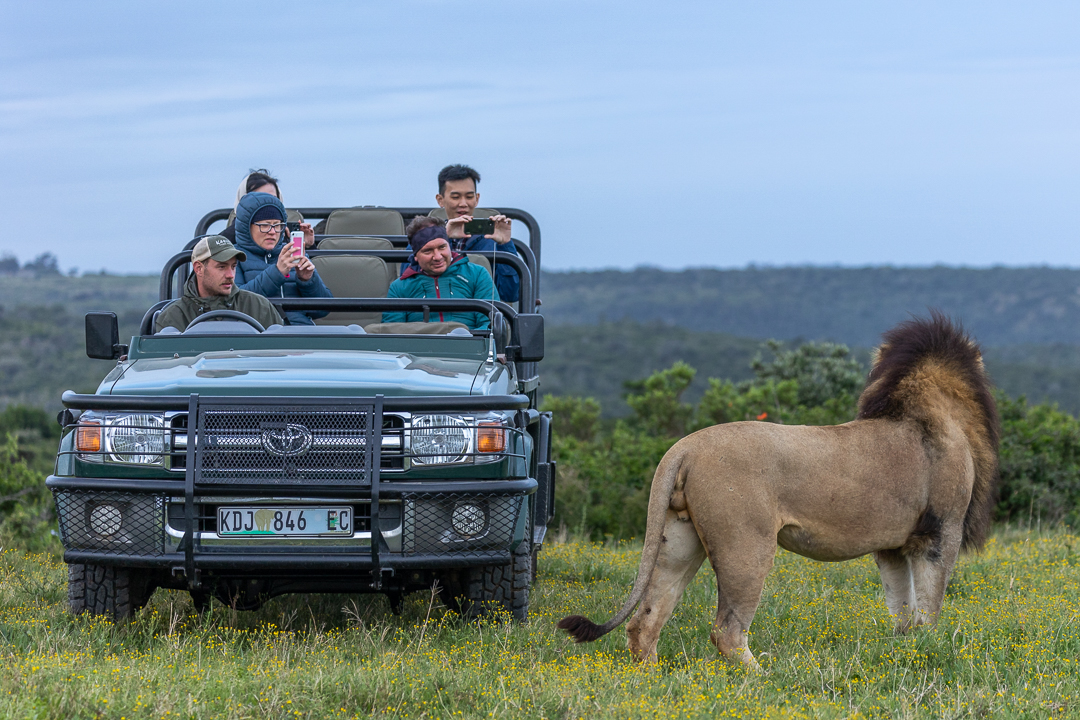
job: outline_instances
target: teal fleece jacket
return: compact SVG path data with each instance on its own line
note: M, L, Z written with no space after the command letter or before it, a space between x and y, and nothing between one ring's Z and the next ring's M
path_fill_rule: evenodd
M394 281L389 288L387 298L415 298L470 299L491 300L495 296L491 277L483 267L469 263L467 256L454 253L450 264L443 274L435 277L424 274L419 268L407 268L400 278ZM438 312L432 311L431 321L460 322L472 329L487 329L489 325L488 315L481 313L457 311ZM423 313L419 311L389 311L383 313L383 322L423 322Z

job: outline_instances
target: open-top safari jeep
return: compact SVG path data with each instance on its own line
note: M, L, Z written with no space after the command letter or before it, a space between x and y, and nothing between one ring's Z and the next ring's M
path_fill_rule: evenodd
M86 321L88 355L118 360L94 395L64 393L63 432L55 473L46 480L56 501L72 611L125 618L144 605L156 587L185 589L202 608L214 597L239 610L255 608L269 597L292 592L385 593L396 610L405 594L438 584L446 604L469 616L501 608L519 620L526 620L535 561L553 512L555 466L551 459L550 416L537 410L538 362L543 358L543 318L537 314L540 230L528 212L499 209L529 229L529 243L515 240L519 253L490 252L483 260L512 265L521 277L520 311L498 300L387 300L385 290L407 257L403 221L429 208L302 208L308 220L328 219L310 256L336 297L329 299L271 299L280 310L330 310L316 327L277 325L266 328L238 313L222 321L203 315L185 331L153 332L155 314L180 293L193 242L167 262L161 273L159 302L147 310L137 335L121 345L114 313L90 313ZM425 318L453 309L488 314L491 330L478 331L436 322L382 325L381 312L394 309L422 311ZM229 213L219 209L198 222L196 239Z

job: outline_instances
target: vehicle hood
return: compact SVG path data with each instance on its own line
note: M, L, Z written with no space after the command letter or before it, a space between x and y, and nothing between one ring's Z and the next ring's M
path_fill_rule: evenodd
M99 392L117 395L186 395L192 393L219 396L364 396L467 395L492 391L492 378L486 377L485 366L498 376L501 366L492 367L474 359L431 358L401 353L344 350L243 350L206 352L198 355L178 358L141 358L130 364L110 386L105 382Z

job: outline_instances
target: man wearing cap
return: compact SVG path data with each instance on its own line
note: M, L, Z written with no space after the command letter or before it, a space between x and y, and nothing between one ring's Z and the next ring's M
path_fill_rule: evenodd
M470 263L467 257L452 251L443 221L432 217L422 216L413 219L405 230L415 259L414 265L407 267L400 277L390 285L387 298L497 299L491 278L485 269ZM489 317L483 313L460 311L431 312L431 320L462 323L472 329L488 329ZM423 321L422 311L392 311L383 313L383 323Z
M237 262L246 259L245 253L235 248L225 237L215 235L200 239L192 251L191 259L194 272L185 284L183 296L164 308L157 317L155 331L171 326L183 332L193 319L201 314L215 310L234 310L250 316L265 327L283 322L278 312L266 298L258 294L238 289L235 283Z

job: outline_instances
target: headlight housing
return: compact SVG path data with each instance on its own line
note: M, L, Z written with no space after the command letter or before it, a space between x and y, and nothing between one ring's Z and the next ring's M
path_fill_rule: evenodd
M505 418L495 414L480 417L445 414L416 414L412 416L409 432L411 460L414 465L465 464L491 462L500 459L507 450L508 432Z
M84 461L146 466L161 466L169 449L167 425L163 414L141 413L99 415L88 411L79 418L75 441L76 450Z

